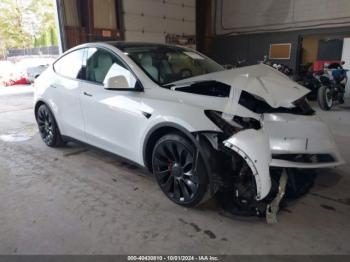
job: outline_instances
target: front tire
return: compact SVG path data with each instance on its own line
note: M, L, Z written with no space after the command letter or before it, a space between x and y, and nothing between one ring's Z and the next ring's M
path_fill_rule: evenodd
M333 100L332 93L330 88L326 86L321 86L318 91L318 99L317 97L318 103L319 105L322 110L329 111L333 105Z
M48 106L44 104L42 104L38 109L38 110L36 114L36 119L41 137L45 144L50 147L59 147L64 145L58 126L52 113Z
M152 162L153 172L160 187L166 196L172 201L181 206L192 207L201 203L205 197L209 187L207 171L204 164L202 156L198 152L196 147L187 139L180 134L176 133L172 133L164 136L159 139L154 148L152 156Z

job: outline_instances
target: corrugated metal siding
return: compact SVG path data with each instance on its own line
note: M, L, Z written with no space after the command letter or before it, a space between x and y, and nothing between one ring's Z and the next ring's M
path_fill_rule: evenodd
M216 0L216 15L215 26L217 34L238 33L250 33L266 31L278 31L330 27L337 27L350 25L350 0L284 0L266 0L262 1L258 0Z

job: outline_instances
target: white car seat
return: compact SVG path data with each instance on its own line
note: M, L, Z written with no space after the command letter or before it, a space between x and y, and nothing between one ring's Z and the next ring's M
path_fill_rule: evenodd
M103 53L101 52L98 56L97 66L96 66L94 70L95 80L96 81L100 83L103 83L106 76L113 63L113 61L110 55L105 53Z
M142 66L147 73L151 75L151 76L154 80L158 80L159 73L156 67L153 66L152 61L152 57L149 55L144 55L140 61Z

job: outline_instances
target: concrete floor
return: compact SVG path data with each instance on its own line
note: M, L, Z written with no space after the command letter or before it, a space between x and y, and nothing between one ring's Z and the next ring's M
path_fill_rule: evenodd
M214 201L195 209L186 209L173 204L162 194L152 176L137 168L122 162L115 157L71 143L67 148L55 149L46 147L39 137L34 121L32 107L32 93L24 93L15 95L0 91L0 136L4 141L0 140L0 254L211 254L350 254L350 168L349 163L337 169L321 171L314 186L309 194L289 204L287 210L279 213L279 224L267 225L264 220L253 218L248 219L238 218L234 219L223 216ZM319 112L321 117L331 126L344 158L350 162L350 106L342 106L331 112Z

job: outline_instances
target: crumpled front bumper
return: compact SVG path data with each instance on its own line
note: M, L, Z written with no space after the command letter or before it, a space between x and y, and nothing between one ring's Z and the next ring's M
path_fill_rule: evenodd
M267 196L270 191L271 187L270 167L297 168L317 168L334 167L343 164L344 161L339 152L329 128L316 116L305 116L277 113L279 114L264 114L262 123L263 127L261 130L248 129L241 131L224 141L224 146L239 154L249 165L255 178L257 189L257 200L261 200Z

